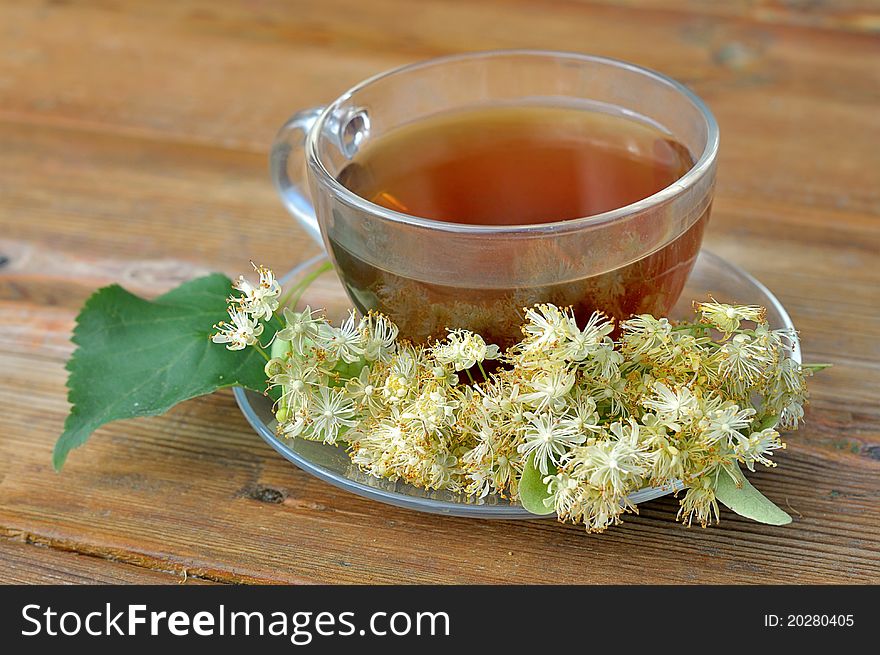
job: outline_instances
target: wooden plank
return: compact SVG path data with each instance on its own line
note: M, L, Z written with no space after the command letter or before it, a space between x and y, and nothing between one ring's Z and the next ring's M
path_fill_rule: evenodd
M8 539L0 539L0 583L5 584L204 584L207 582L178 573L152 570L68 551L59 550Z
M552 3L552 12L534 3L521 3L507 12L494 2L461 4L432 0L413 6L387 0L363 6L340 0L317 3L266 2L259 11L240 3L174 3L157 12L151 4L124 2L115 11L96 6L53 6L5 5L0 9L0 24L6 25L6 57L0 59L0 117L10 121L118 131L159 138L203 142L265 154L275 130L292 110L328 101L352 83L394 64L465 49L522 46L583 50L628 59L656 68L688 83L709 102L721 123L723 138L718 205L728 196L782 200L793 204L876 213L880 200L870 173L880 167L879 129L873 117L880 95L880 73L874 63L880 55L880 41L873 36L784 25L764 26L737 16L719 16L708 22L695 14L662 10L650 3L637 9L572 2ZM826 157L846 143L846 154L829 166Z
M796 26L873 33L880 27L880 10L875 0L837 0L830 2L771 0L726 0L722 2L707 2L699 0L572 0L576 2L627 8L640 11L657 11L677 14L683 17L701 16L707 19L745 19L760 24Z

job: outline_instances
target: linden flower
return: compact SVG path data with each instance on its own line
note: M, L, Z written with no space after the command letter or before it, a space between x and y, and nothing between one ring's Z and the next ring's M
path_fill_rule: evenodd
M559 473L555 475L546 477L542 480L548 487L549 496L544 501L545 506L549 508L553 506L559 515L568 515L572 510L573 506L577 501L577 490L579 485L579 481L565 473Z
M364 350L364 338L356 321L356 313L351 309L348 318L337 328L332 326L328 323L321 323L317 328L316 343L334 360L341 360L346 363L354 363L360 360Z
M567 479L563 476L557 478L557 482L550 482L556 492L555 503L557 514L560 520L567 520L584 525L588 532L603 532L609 525L621 524L620 515L627 510L631 510L633 506L629 502L625 496L618 496L590 486Z
M612 424L610 430L613 438L582 447L572 453L572 470L575 475L586 480L595 488L607 490L615 494L623 494L648 473L652 463L652 458L645 445L639 442L639 425L632 419L626 424L616 422Z
M259 282L255 285L241 276L232 288L243 293L242 297L230 298L230 302L239 303L242 310L257 319L269 320L279 305L278 297L281 292L281 288L272 271L264 266L258 266L252 262L253 267L259 275Z
M661 420L671 422L670 427L677 429L677 422L690 418L698 408L697 400L688 387L682 387L674 391L661 382L654 384L654 395L643 400L641 404L646 408L653 411Z
M318 334L319 327L324 323L322 317L307 305L302 312L295 312L286 307L282 310L286 327L276 333L276 338L285 341L289 341L296 352L303 353L311 346Z
M426 473L426 482L425 487L429 489L448 489L457 487L456 474L460 472L457 466L458 460L455 456L445 452L439 452L434 457Z
M706 440L711 444L725 439L732 444L745 438L741 431L749 427L756 410L750 407L741 409L738 405L732 404L718 410L713 411L701 421L701 427Z
M527 322L522 328L526 338L523 342L523 352L539 352L555 346L565 340L580 333L573 316L553 305L547 304L542 304L526 310L525 318Z
M595 348L591 353L589 357L589 365L587 370L592 374L601 379L608 381L615 380L620 374L620 365L624 362L624 358L623 354L615 350L613 342L608 338L605 343Z
M778 426L782 429L795 429L803 418L804 414L802 399L795 397L789 397L783 406L779 414Z
M341 431L356 425L355 415L356 413L352 401L346 397L343 391L326 387L321 387L318 393L312 397L309 409L309 416L311 420L311 429L313 438L329 443L335 443Z
M278 426L279 433L290 440L301 436L307 431L308 425L306 413L302 411L298 411L292 416L288 417L286 421Z
M720 372L731 375L737 380L749 385L753 384L761 378L765 368L772 360L766 349L746 334L737 334L733 339L724 344L718 353L722 358L719 366Z
M376 361L389 362L395 350L398 331L397 326L384 316L379 314L371 313L361 319L359 329L363 336L363 356L369 361Z
M559 465L562 457L571 446L583 443L586 439L585 434L578 434L572 426L564 423L550 414L530 414L524 433L524 441L516 449L526 458L534 452L534 462L539 471L546 475L549 471L549 463Z
M309 307L299 312L283 309L284 326L276 334L285 347L270 359L257 342L266 320L277 310L280 286L269 269L254 266L261 278L255 285L241 277L233 287L242 295L230 299L229 321L219 323L212 340L236 351L254 345L267 360L265 371L269 386L282 389L275 413L279 436L333 442L348 441L352 464L367 475L410 483L423 489L443 489L477 499L493 493L516 500L524 466L528 460L539 470L550 494L545 503L561 520L581 523L592 533L621 522L622 514L636 510L629 499L639 488L681 481L687 486L677 518L689 525L695 521L705 525L719 518L715 489L718 475L736 475L737 467L774 466L773 453L785 447L777 430L798 427L807 397L805 377L821 366L802 366L790 356L797 343L794 332L770 329L760 308L711 302L694 305L702 322L677 324L644 313L622 322L619 341L611 338L615 323L597 311L580 330L572 309L544 303L525 310L522 340L502 355L477 332L452 328L445 339L424 347L398 339L398 327L378 312L359 318L353 310L338 327ZM423 323L451 323L470 307L463 302L440 317L435 306L403 327L410 333ZM488 328L515 315L509 298L474 318L470 325ZM475 382L469 369L493 358L502 364ZM469 384L460 383L457 371L468 371Z
M457 401L450 401L442 391L436 389L427 393L423 393L401 414L400 418L419 421L428 433L435 433L446 427L448 423L454 416L455 409L459 406Z
M228 312L232 323L222 321L213 327L219 331L210 337L214 343L225 344L228 350L241 350L248 346L257 344L257 339L263 330L263 325L244 311L239 311L230 306Z
M436 382L449 386L454 386L458 384L458 377L452 369L444 365L438 365L432 367L430 372Z
M735 449L736 456L744 462L750 471L754 471L755 461L769 467L773 467L777 464L769 459L774 450L785 449L785 444L781 442L779 434L776 430L768 428L751 434L748 439L740 442Z
M569 335L561 350L564 359L575 362L580 362L597 352L603 343L604 338L614 330L614 324L600 312L595 312L591 316L583 330L573 330Z
M542 371L536 374L532 379L527 382L527 388L532 390L519 396L520 401L535 408L540 411L549 408L559 408L564 402L564 398L571 390L575 382L575 376L573 372L563 368L550 371Z
M568 412L563 420L564 423L572 427L577 433L594 432L598 432L602 430L598 424L599 420L599 416L596 410L596 405L594 400L588 396L582 396L576 400L573 406L569 408Z
M284 360L274 359L266 364L266 370L270 387L282 387L282 392L280 402L283 407L287 409L293 408L298 409L306 405L310 396L319 385L321 381L321 377L316 367L293 359Z
M454 371L460 371L468 369L488 359L498 358L499 350L497 345L487 345L484 339L479 335L467 330L451 330L445 341L436 343L430 352L438 363L452 365Z
M623 343L633 354L650 356L662 352L667 352L671 349L672 333L672 326L666 318L657 319L647 314L634 316L621 324L623 332Z
M739 328L742 320L759 323L764 320L765 312L763 308L755 306L741 306L718 303L713 301L706 303L697 303L696 307L701 314L704 321L726 334L730 334Z
M358 405L365 408L370 412L377 412L381 410L381 389L376 387L371 381L370 377L371 371L368 366L364 366L357 378L353 378L348 380L345 387L348 396Z
M713 515L716 523L720 520L719 509L711 479L707 476L696 481L696 483L688 489L680 504L680 509L676 517L689 527L695 518L704 528L711 523Z

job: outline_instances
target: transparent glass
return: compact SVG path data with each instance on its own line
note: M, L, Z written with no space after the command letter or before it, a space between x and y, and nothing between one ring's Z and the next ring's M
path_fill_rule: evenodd
M623 62L586 55L540 51L495 51L451 56L409 66L374 77L349 90L325 108L296 113L280 131L271 154L271 176L286 206L309 234L325 247L350 299L360 311L379 309L397 322L403 335L418 341L444 333L446 327L471 328L503 346L517 339L521 307L543 301L573 306L581 316L599 308L619 318L641 312L666 315L679 296L698 254L712 202L719 129L707 107L683 85L652 71ZM338 181L338 175L366 144L399 127L443 113L494 105L561 105L617 114L651 125L688 149L695 164L677 182L638 202L589 217L536 225L494 226L441 222L389 210L355 195Z
M480 499L472 499L442 491L427 491L399 481L394 482L369 476L353 465L344 447L303 440L285 440L275 434L276 423L271 401L261 394L235 388L235 397L245 417L258 434L281 455L304 470L344 490L378 501L423 512L480 518L513 519L531 519L538 518L517 504L493 495ZM786 310L769 290L743 270L708 252L701 251L681 298L671 311L671 318L685 319L693 316L692 300L707 298L709 294L721 302L745 302L766 307L768 321L773 328L795 329ZM328 318L338 321L346 315L351 303L340 281L331 271L318 277L308 288L300 301L300 306L325 307ZM284 279L284 285L292 285L306 277L327 260L323 255L302 263ZM674 488L643 488L629 497L635 503L641 503L671 493ZM801 359L799 346L796 340L792 345L792 355L799 363Z

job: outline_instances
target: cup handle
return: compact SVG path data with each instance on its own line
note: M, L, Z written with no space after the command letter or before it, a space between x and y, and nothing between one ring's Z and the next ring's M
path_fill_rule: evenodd
M323 111L323 106L297 112L291 116L276 135L270 154L270 176L285 206L303 228L319 245L324 246L312 199L307 184L304 151L305 137Z

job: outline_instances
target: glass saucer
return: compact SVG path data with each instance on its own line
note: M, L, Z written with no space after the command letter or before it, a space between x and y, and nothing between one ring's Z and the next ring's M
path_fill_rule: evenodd
M455 516L494 519L531 519L538 518L517 504L493 495L476 500L447 492L423 490L400 481L394 482L369 476L352 464L344 448L300 439L289 441L278 438L275 433L275 421L270 400L260 394L235 387L234 394L241 411L255 431L281 455L302 469L331 484L361 496L400 507L425 512ZM790 317L780 302L766 287L745 271L720 257L704 250L700 253L693 271L678 303L671 313L671 318L688 318L692 316L691 301L705 299L710 295L720 302L734 302L764 306L767 310L767 318L772 328L794 328ZM329 318L345 316L351 304L334 272L328 271L318 276L310 285L300 301L300 306L309 305L313 308L324 308ZM282 285L291 285L307 276L327 261L326 255L321 255L297 265L282 281ZM633 503L640 503L672 493L676 489L671 486L640 489L629 497ZM799 344L794 342L792 356L800 362Z

